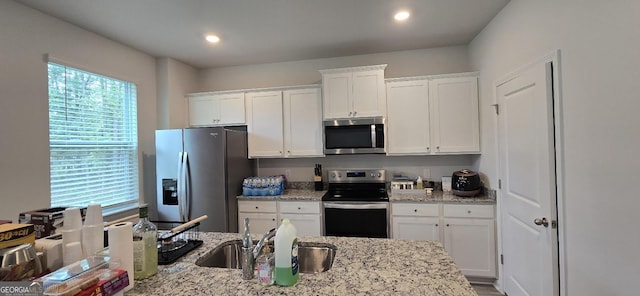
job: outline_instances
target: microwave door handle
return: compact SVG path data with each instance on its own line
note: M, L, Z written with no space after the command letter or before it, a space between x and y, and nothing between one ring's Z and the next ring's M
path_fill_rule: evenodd
M372 144L371 148L376 148L376 126L377 125L373 124L371 126L371 140Z

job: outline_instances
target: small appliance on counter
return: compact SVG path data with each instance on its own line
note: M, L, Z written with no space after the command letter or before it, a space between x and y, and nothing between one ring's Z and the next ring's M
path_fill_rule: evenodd
M35 238L38 239L54 235L63 224L64 218L64 212L67 207L53 207L51 208L41 209L19 213L19 223L26 224L34 224L35 234ZM80 209L81 218L84 219L87 209L85 206Z
M464 170L457 171L452 174L451 181L452 190L453 194L458 196L465 197L472 197L478 195L480 192L482 187L482 183L478 174L479 173L466 169L462 169Z

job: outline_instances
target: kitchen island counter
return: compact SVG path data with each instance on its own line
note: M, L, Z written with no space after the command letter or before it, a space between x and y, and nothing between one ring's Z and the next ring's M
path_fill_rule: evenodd
M135 282L135 287L124 295L327 295L477 295L467 280L453 262L440 243L425 241L409 241L388 239L326 237L302 237L298 241L334 244L338 248L332 268L326 272L315 274L300 274L300 279L294 287L263 286L255 280L241 280L241 269L231 269L200 267L195 264L196 260L209 252L222 242L241 238L241 234L227 233L201 233L199 238L205 241L203 245L171 265L159 266L159 272L151 278Z

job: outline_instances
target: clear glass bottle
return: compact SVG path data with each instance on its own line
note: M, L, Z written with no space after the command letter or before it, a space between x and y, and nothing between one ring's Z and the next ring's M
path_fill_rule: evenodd
M269 247L268 242L266 242L264 247L263 252L256 260L256 265L258 276L258 281L263 284L270 285L275 284L275 258Z
M139 208L139 221L134 225L133 230L134 267L134 278L137 280L149 277L157 273L158 269L157 229L157 228L148 218L148 205L141 205Z

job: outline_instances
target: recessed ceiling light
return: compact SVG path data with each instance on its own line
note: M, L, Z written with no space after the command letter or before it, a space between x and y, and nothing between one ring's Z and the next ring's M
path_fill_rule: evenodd
M394 19L398 21L403 21L408 19L410 15L411 14L407 11L399 11L401 12L397 12L394 16Z
M213 43L217 43L221 40L220 39L218 36L214 35L207 35L205 38L208 42Z

